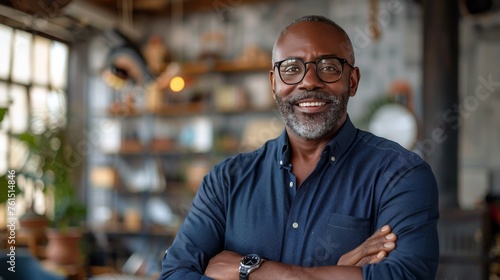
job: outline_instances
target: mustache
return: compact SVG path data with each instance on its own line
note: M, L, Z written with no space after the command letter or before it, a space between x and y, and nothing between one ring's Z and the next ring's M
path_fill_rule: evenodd
M287 101L288 103L293 104L305 99L319 99L333 102L337 102L341 99L339 97L332 95L326 92L320 91L301 91L301 92L290 95Z

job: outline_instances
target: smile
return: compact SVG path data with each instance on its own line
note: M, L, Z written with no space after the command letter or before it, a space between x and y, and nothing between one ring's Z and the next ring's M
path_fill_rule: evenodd
M297 106L304 107L317 107L322 106L326 104L326 102L302 102L297 104L299 105Z

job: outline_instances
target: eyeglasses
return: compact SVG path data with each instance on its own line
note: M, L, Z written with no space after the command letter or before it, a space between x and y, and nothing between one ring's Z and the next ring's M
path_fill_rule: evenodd
M292 85L300 83L303 79L308 71L307 64L312 63L315 65L314 70L317 76L322 82L329 83L337 82L342 76L345 64L349 65L350 67L355 68L345 59L332 56L327 56L317 59L319 60L305 62L299 58L288 58L274 63L273 69L277 67L281 79L285 84Z

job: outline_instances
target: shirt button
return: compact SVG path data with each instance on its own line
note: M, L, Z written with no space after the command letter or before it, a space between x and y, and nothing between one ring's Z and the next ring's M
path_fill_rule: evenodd
M289 185L291 187L293 187L294 183L292 182L290 182Z
M281 165L283 165L283 161L281 159L279 163Z
M296 229L297 227L298 229L298 225L299 226L297 222L294 222L292 225L292 227Z
M332 155L331 160L332 162L336 160L337 159L333 156Z

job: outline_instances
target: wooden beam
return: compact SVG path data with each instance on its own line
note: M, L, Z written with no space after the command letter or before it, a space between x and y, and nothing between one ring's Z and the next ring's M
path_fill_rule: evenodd
M452 113L459 103L458 96L458 63L459 45L458 34L459 18L458 0L444 0L440 1L430 0L424 0L423 25L424 56L423 67L423 95L424 99L423 112L424 137L419 144L425 158L431 166L436 177L440 193L440 206L444 208L458 208L458 124L454 119L458 118L458 112Z

